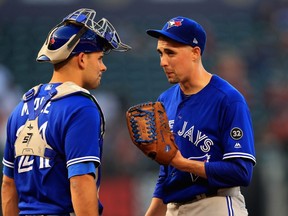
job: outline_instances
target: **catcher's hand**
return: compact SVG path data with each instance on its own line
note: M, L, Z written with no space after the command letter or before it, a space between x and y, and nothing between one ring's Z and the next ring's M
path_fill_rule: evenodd
M131 138L134 144L146 155L157 162L162 165L168 165L174 157L178 149L174 141L174 137L171 131L168 123L168 119L163 104L160 102L146 102L148 103L139 104L132 107L128 109L126 113L126 117L128 129Z

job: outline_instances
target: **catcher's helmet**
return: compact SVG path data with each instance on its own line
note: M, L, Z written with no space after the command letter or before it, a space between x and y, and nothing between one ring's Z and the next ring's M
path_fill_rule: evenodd
M59 63L65 60L69 57L81 52L87 52L85 53L102 51L107 52L111 50L122 51L126 51L132 49L127 45L122 43L118 34L112 25L107 19L103 18L97 22L93 21L97 13L93 10L89 9L79 9L69 15L60 23L51 30L41 49L38 54L37 61L42 62L49 62L54 64Z

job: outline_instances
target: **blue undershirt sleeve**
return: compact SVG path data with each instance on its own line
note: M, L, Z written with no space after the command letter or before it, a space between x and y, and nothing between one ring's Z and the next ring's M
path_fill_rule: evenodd
M252 177L253 167L253 163L252 161L248 159L237 158L235 159L231 159L222 161L214 162L209 162L205 163L205 169L209 184L214 187L225 188L225 187L244 186L248 186L251 181Z
M3 174L9 177L14 179L14 169L10 168L6 166L3 166Z
M71 165L68 168L68 178L79 175L92 174L94 177L95 179L96 173L96 167L94 162L87 162L83 163L79 163Z
M156 197L161 199L165 198L162 196L164 196L163 189L163 184L165 181L167 174L166 175L167 171L167 167L165 166L160 166L159 176L154 190L153 197Z

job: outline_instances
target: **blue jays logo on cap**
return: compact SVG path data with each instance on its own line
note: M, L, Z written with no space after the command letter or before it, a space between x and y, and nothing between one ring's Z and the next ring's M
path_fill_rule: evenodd
M182 44L189 45L193 47L198 46L201 50L201 55L202 55L205 48L206 40L206 33L202 26L200 24L193 20L182 16L178 16L171 19L167 22L165 24L161 30L152 29L146 30L147 34L153 37L157 38L161 37L165 37Z
M167 29L168 29L172 27L178 27L182 25L182 23L183 19L172 19L166 23L168 23Z

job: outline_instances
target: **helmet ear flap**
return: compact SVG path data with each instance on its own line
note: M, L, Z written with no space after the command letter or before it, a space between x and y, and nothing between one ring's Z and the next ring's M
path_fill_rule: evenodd
M79 42L81 37L88 29L84 26L83 26L77 34L72 35L68 41L60 47L57 49L51 49L52 41L54 44L54 33L58 30L59 26L56 26L49 34L45 42L40 50L36 59L39 62L51 62L52 64L56 64L67 59L70 55Z
M42 47L39 52L36 60L39 62L47 62L47 61L53 64L56 64L61 62L67 59L74 48L77 44L76 42L74 45L75 46L70 46L70 48L68 48L68 44L74 39L76 35L74 35L61 47L55 50L51 50L48 48L48 44L44 43ZM79 43L79 38L78 41Z

